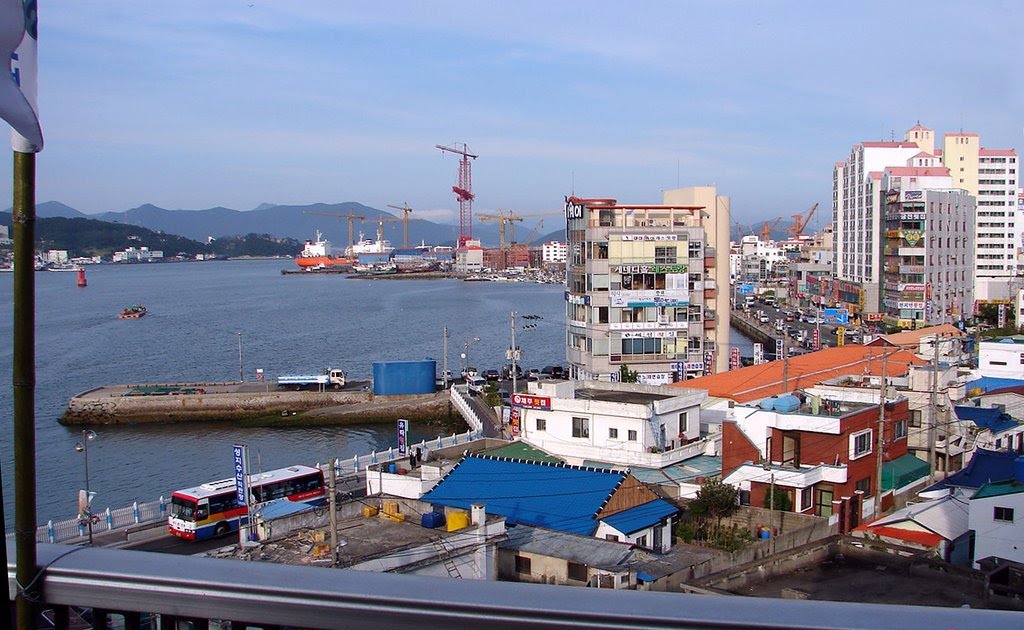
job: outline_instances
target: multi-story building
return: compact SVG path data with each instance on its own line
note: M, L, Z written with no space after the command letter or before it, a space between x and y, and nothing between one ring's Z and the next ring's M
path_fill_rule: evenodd
M963 190L953 188L948 168L937 166L937 158L923 152L910 160L915 166L887 167L880 182L885 193L885 231L883 257L883 302L881 310L886 325L904 328L917 328L927 325L956 322L972 313L974 300L974 197Z
M622 365L637 373L641 383L662 384L727 369L729 321L728 265L717 262L717 251L728 252L729 199L717 195L713 186L665 191L666 204L622 205L613 199L567 198L567 354L572 379L617 380Z
M543 253L542 260L543 263L565 263L567 259L567 247L565 243L554 241L543 244L542 249Z
M951 172L953 186L967 191L977 199L975 251L974 255L976 299L983 302L1005 302L1014 297L1016 287L1011 287L1010 281L1024 269L1020 259L1021 235L1024 231L1024 221L1017 217L1018 162L1016 151L1012 149L988 149L981 147L978 133L945 133L941 155L943 163Z

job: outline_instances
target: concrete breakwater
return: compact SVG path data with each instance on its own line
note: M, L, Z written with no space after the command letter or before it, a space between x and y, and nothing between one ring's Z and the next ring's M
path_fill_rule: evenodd
M393 420L398 417L427 421L446 421L449 417L448 392L411 396L377 396L361 387L323 391L286 391L264 383L174 383L169 384L117 385L101 387L86 391L71 398L60 422L65 425L102 425L159 422L215 421L237 421L252 425L267 426L321 424L346 424Z

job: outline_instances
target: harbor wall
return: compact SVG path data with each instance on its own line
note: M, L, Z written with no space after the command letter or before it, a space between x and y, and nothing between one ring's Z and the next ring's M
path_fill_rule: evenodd
M60 422L66 425L79 425L198 421L257 421L263 424L321 424L363 422L384 418L392 420L399 414L410 419L434 420L447 413L447 397L431 394L416 396L374 396L373 392L355 391L299 392L274 390L255 392L203 393L151 396L128 396L102 388L78 395L70 400Z

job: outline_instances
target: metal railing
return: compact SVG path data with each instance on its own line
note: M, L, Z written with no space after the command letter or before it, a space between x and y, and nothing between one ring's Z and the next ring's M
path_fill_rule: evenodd
M112 509L108 507L103 511L94 514L93 527L94 533L160 522L167 518L166 498L162 496L155 501L139 503L135 502L130 506ZM83 542L88 536L87 524L81 517L56 521L50 520L44 525L37 527L36 541L40 543ZM342 478L362 475L368 466L382 462L393 461L396 457L394 447L384 451L375 451L365 455L336 460L335 475ZM449 436L440 436L435 440L425 440L416 445L410 445L413 450L418 446L425 455L428 451L465 443L478 438L483 434L478 430L473 430L460 434L453 434ZM316 465L327 472L329 465L325 463ZM14 540L14 533L10 532L6 535L7 540Z
M442 581L448 578L381 573L118 550L41 544L37 552L42 576L31 587L30 597L39 597L40 609L54 609L56 616L82 608L92 609L94 627L105 627L102 615L116 622L123 615L126 627L139 627L140 619L161 614L160 627L177 627L170 622L192 621L195 627L205 627L208 620L231 620L233 627L283 625L308 628L421 628L478 626L492 628L873 628L1018 627L1021 613L990 610L866 604L745 597L723 598L692 594L588 588L474 580ZM14 566L8 561L9 592L16 592Z

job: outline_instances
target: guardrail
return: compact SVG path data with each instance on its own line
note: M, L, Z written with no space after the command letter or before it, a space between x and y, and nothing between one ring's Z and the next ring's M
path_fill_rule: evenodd
M457 385L450 388L450 398L454 405L472 429L476 431L483 431L484 423L467 400L468 394L468 386L464 385Z
M157 523L167 519L167 499L161 495L158 500L149 502L134 502L131 506L113 509L109 507L92 515L92 528L93 534L139 525ZM50 520L45 524L37 527L36 542L43 543L82 542L88 538L88 521L85 516L58 521ZM365 472L367 466L396 459L395 450L392 446L387 451L372 452L368 455L337 459L335 463L335 475L341 478L357 476ZM482 436L481 430L472 430L465 433L439 437L435 440L424 440L409 447L414 451L418 447L424 455L431 450L444 448L468 442ZM329 464L316 464L327 473ZM6 540L14 540L14 532L7 533Z

